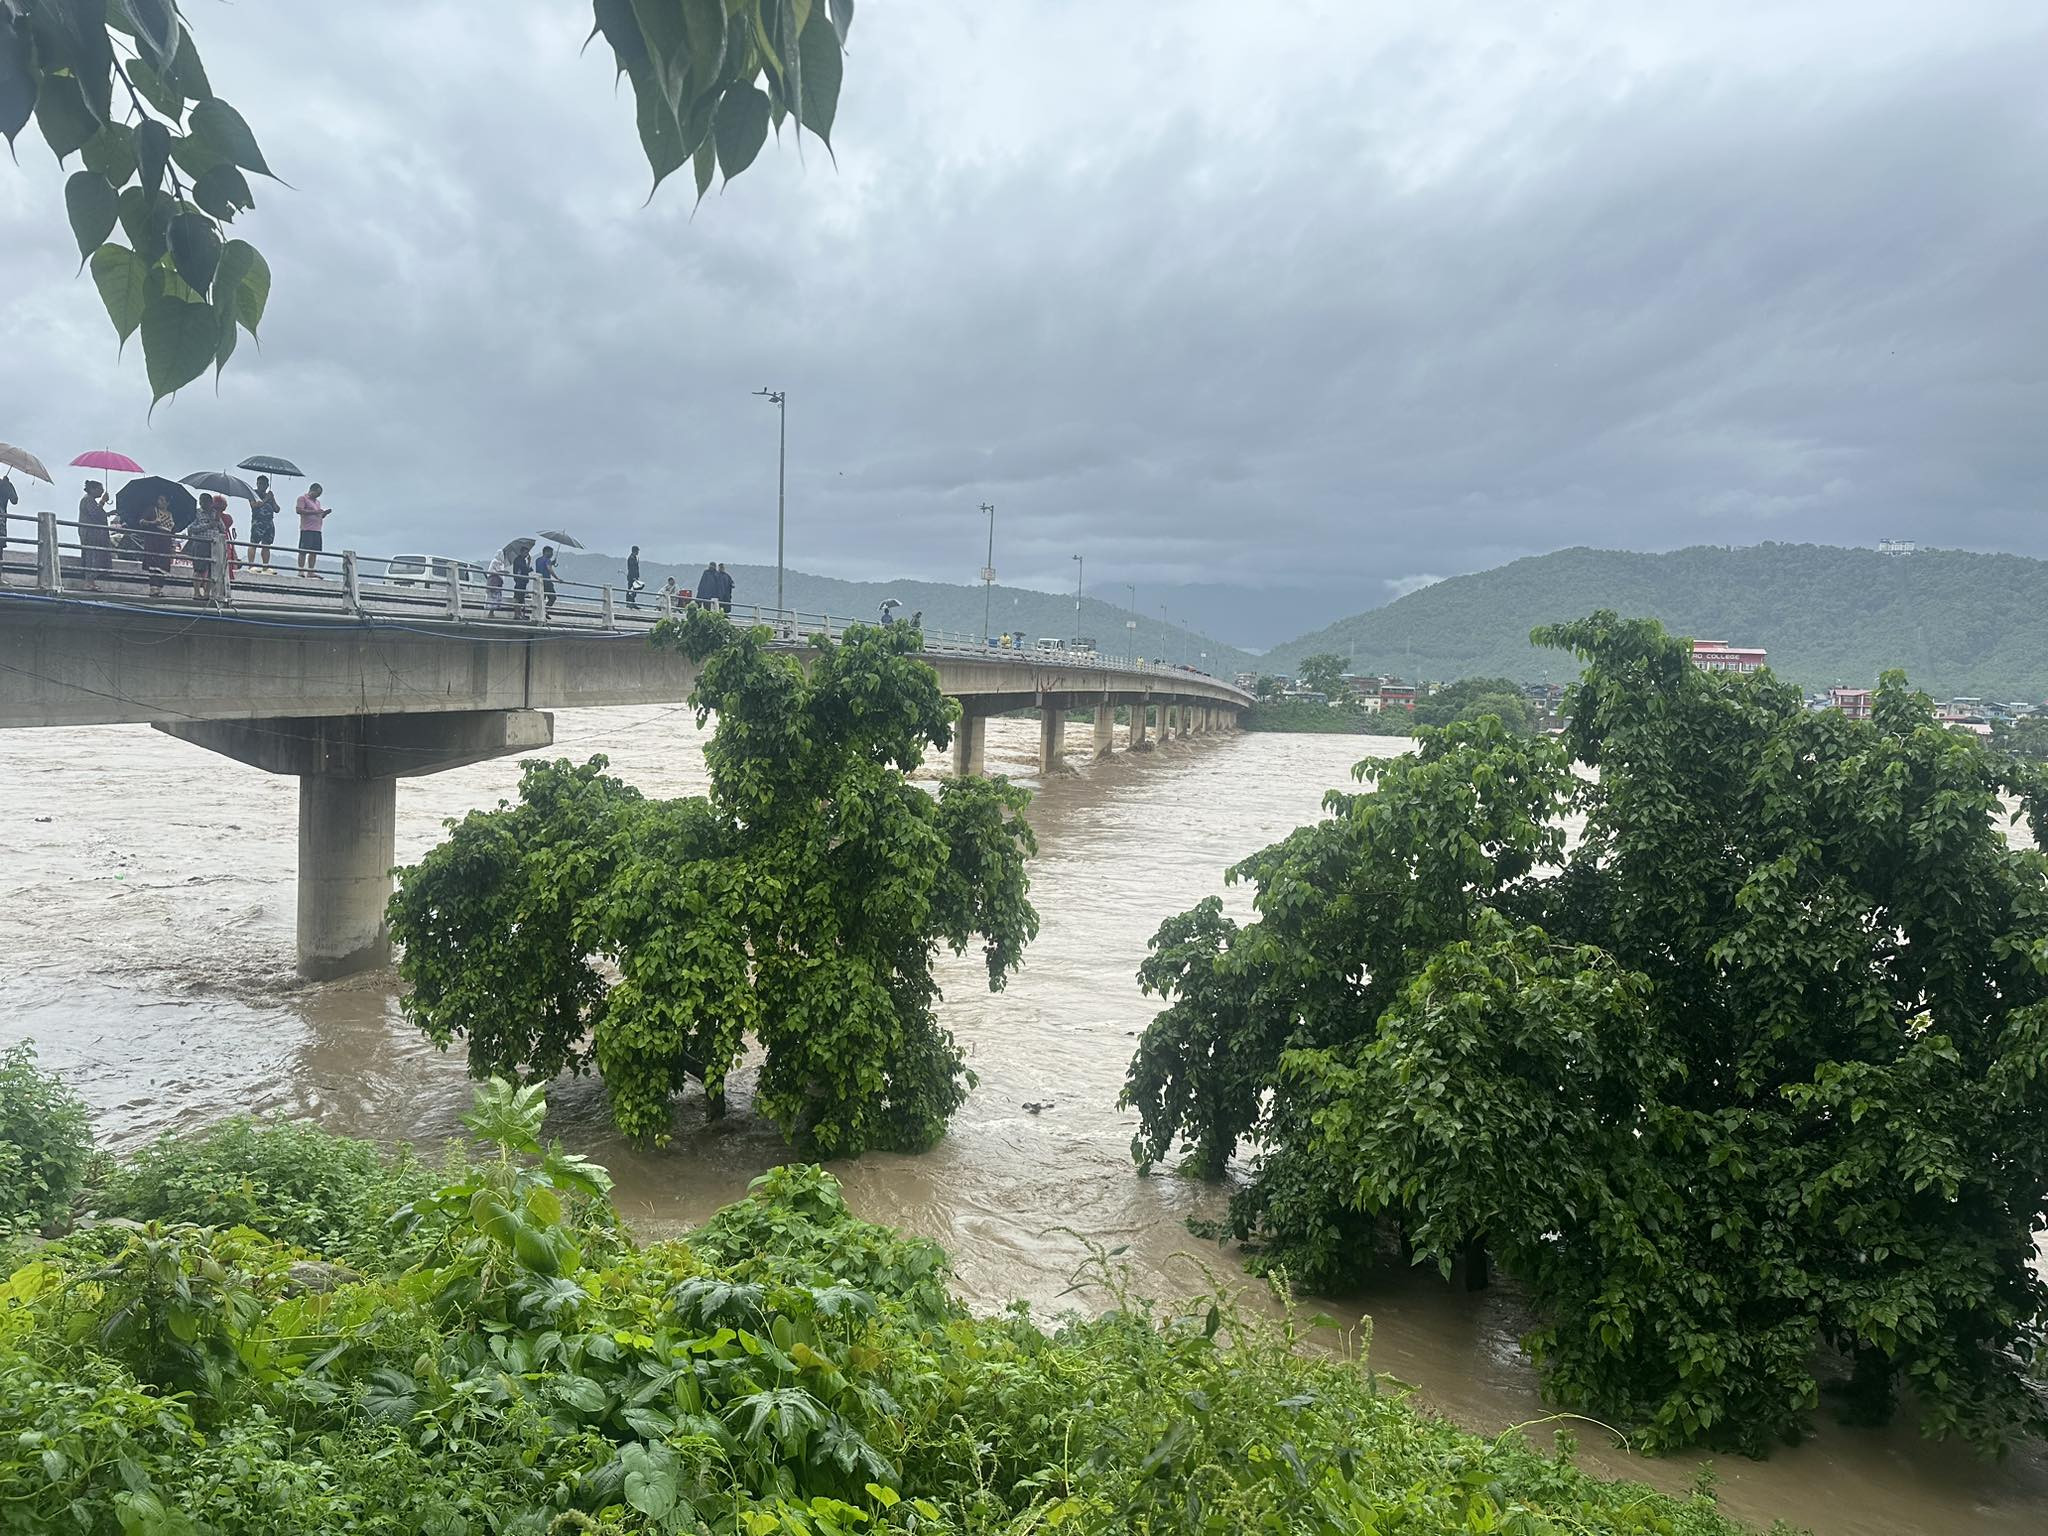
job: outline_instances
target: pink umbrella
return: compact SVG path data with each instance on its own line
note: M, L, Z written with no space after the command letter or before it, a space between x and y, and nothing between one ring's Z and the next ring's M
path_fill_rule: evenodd
M73 466L91 468L120 473L133 474L143 473L142 466L123 454L103 449L84 453L70 461Z

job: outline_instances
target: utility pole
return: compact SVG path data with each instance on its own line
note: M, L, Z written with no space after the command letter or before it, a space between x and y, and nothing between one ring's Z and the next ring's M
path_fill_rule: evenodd
M1130 598L1129 609L1131 616L1126 622L1127 633L1130 647L1130 659L1135 663L1139 659L1138 622L1138 611L1135 594L1135 585L1126 583L1126 588Z
M1077 553L1072 557L1077 566L1076 602L1075 606L1077 615L1081 612L1083 588L1083 579L1085 571L1085 557Z
M784 590L786 487L786 392L763 387L753 393L765 398L778 409L779 421L778 466L777 563L776 608L778 631L782 626L785 611Z
M984 625L984 641L989 640L991 619L992 583L996 575L993 563L993 543L995 523L995 504L983 502L980 509L988 517L988 542L987 561L981 572L985 590Z

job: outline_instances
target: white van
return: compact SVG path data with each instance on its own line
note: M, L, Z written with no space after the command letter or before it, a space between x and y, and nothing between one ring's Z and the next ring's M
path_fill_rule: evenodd
M1034 653L1042 657L1053 658L1063 658L1066 652L1066 644L1062 639L1051 637L1037 639L1034 648Z
M404 588L430 588L438 592L445 592L450 571L454 571L466 592L482 592L485 588L485 574L480 568L470 563L450 558L420 554L402 554L389 559L381 580L386 585Z

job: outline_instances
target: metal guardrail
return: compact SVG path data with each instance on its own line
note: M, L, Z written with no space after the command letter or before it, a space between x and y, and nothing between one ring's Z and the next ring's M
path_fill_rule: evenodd
M419 557L371 557L349 550L311 554L309 573L301 574L302 551L279 544L264 557L243 538L212 542L204 567L195 571L184 536L64 520L46 512L0 514L0 588L26 586L45 596L100 598L171 611L218 611L279 620L297 617L497 627L515 631L643 632L686 607L661 590L622 593L610 585L506 573L500 584L469 563L448 559L442 571L422 570ZM1124 657L999 645L989 637L920 626L926 652L1028 661L1034 665L1170 677L1185 674L1240 694L1236 686L1193 668ZM878 621L692 599L697 606L719 607L736 623L762 625L791 645L820 632L837 640L851 627Z

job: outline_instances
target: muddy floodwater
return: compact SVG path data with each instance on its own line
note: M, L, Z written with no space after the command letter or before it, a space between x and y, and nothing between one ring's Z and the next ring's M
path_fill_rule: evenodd
M29 1035L94 1105L102 1139L118 1148L238 1112L282 1113L381 1141L432 1142L455 1132L468 1091L461 1057L440 1054L402 1020L390 974L312 986L293 978L296 781L267 776L140 727L0 732L0 956L8 982L0 1043ZM1085 763L1093 732L1076 725L1068 738L1075 768L1042 785L1030 814L1041 846L1031 874L1043 930L1005 993L989 995L973 956L944 964L945 1015L981 1081L942 1145L922 1157L874 1156L836 1168L860 1214L940 1240L955 1257L960 1288L978 1306L1021 1295L1055 1309L1088 1240L1126 1248L1138 1290L1161 1296L1202 1288L1206 1263L1235 1283L1244 1276L1228 1252L1189 1237L1187 1217L1220 1215L1229 1191L1133 1170L1128 1149L1136 1118L1114 1106L1134 1037L1154 1011L1133 976L1160 919L1224 888L1222 870L1309 818L1358 757L1400 748L1384 738L1223 735ZM1763 1527L1775 1516L1822 1533L2048 1532L2048 1459L2037 1450L2001 1464L1921 1441L1908 1426L1853 1432L1824 1421L1816 1437L1765 1462L1712 1458L1723 1509ZM1347 1325L1371 1316L1371 1364L1415 1386L1424 1401L1474 1431L1491 1433L1547 1415L1517 1338L1528 1324L1511 1286L1467 1296L1414 1273L1358 1296L1309 1302ZM551 1130L615 1171L621 1208L644 1238L680 1233L785 1155L777 1137L749 1115L743 1077L729 1119L712 1126L692 1104L667 1149L635 1151L610 1132L595 1080L555 1085ZM702 738L686 709L568 711L556 717L559 755L608 754L615 771L652 794L689 793L703 788ZM413 860L438 838L442 820L513 793L517 762L504 759L400 785L398 857ZM1638 1459L1578 1425L1584 1463L1677 1491L1692 1484L1705 1458ZM989 768L1036 780L1036 724L997 720L989 730Z

